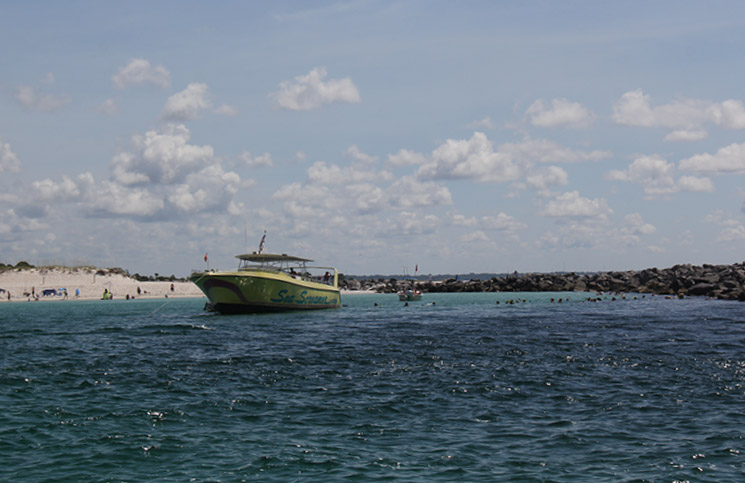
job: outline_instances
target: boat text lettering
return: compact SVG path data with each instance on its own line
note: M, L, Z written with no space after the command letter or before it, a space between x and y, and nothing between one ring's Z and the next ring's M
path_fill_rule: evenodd
M329 300L329 296L312 295L308 295L308 291L304 290L298 294L297 299L295 294L289 294L287 290L280 290L276 297L269 299L275 303L305 305L323 305L336 304L337 302L336 297Z

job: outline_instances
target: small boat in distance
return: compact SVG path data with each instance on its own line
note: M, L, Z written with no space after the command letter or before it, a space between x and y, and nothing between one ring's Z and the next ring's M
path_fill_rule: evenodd
M332 267L308 266L313 260L283 254L253 253L235 256L240 260L238 268L233 271L214 271L194 272L189 278L207 297L213 309L223 314L338 308L341 300L338 284L338 271Z
M398 293L399 301L416 301L421 300L422 292L415 288L400 290Z
M413 277L410 281L410 287L405 288L398 291L399 301L404 301L408 302L421 300L422 296L422 292L416 288L416 281ZM403 271L404 277L406 277L407 273L406 267ZM418 271L418 263L415 269L415 276Z

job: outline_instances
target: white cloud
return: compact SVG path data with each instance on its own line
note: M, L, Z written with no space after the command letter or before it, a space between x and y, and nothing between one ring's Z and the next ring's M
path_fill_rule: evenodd
M352 166L348 167L342 167L338 165L319 161L310 166L307 171L308 183L332 185L337 184L358 183L368 181L373 181L388 180L392 179L392 174L385 171L380 172L373 170L356 167Z
M20 171L21 166L21 162L12 150L9 143L3 143L1 138L0 141L0 173L6 172L11 173Z
M736 241L741 241L745 240L745 228L742 224L738 223L731 226L725 226L720 233L716 240L721 242Z
M15 194L11 193L0 193L0 202L3 202L11 204L16 204L20 199L20 197Z
M430 182L421 182L412 177L407 176L395 181L388 190L391 204L396 208L408 209L416 207L425 207L443 205L452 205L453 202L451 194L447 187Z
M21 85L16 90L15 97L17 101L25 107L36 110L43 111L53 111L58 110L72 102L70 96L66 95L56 95L48 92L38 91L31 86Z
M131 188L108 181L103 181L96 189L88 206L89 213L95 216L105 216L110 215L144 217L152 217L162 210L166 204L161 197L143 188Z
M456 226L474 227L478 225L478 220L474 217L467 217L459 213L450 213L451 223Z
M639 157L625 170L615 170L608 173L608 179L619 181L624 181L638 183L644 186L645 192L652 195L659 194L672 193L677 191L674 175L674 165L657 155Z
M450 139L433 151L431 160L422 165L417 174L420 179L451 179L468 178L484 182L501 182L512 181L520 177L520 166L507 154L495 151L492 144L483 133L477 132L468 140L454 140Z
M577 191L572 191L561 194L554 199L548 202L541 214L545 216L558 217L595 218L604 221L612 211L607 205L607 200L600 198L592 199L581 197Z
M717 175L728 174L740 174L745 173L745 144L731 144L731 145L721 148L713 155L708 153L698 154L686 159L680 160L679 165L680 169L685 170L704 173L709 173Z
M253 156L250 152L245 151L239 155L238 159L245 164L250 167L270 167L274 165L271 155L269 153L265 153L262 155L257 156Z
M32 182L31 187L31 193L25 193L25 196L19 197L15 203L17 212L24 217L31 219L43 218L53 212L63 204L69 202L75 202L80 201L87 192L90 187L90 174L87 173L78 177L78 184L65 175L59 184L50 179L46 179Z
M557 233L547 232L537 241L537 246L541 248L557 248L561 249L572 248L586 249L600 246L604 253L613 252L623 252L632 246L637 250L642 247L642 238L656 233L656 227L644 221L641 215L637 213L632 213L625 216L623 223L615 227L602 217L598 219L572 220L559 226ZM655 251L655 247L647 245L643 247L651 251Z
M359 216L365 216L364 230L367 234L361 237L369 237L371 231L378 230L388 231L391 226L385 226L382 219L372 217L389 210L395 211L421 209L452 204L452 196L446 187L430 182L421 182L412 177L402 177L387 187L377 186L384 179L392 179L391 174L349 167L343 167L318 161L308 168L308 180L304 183L291 183L280 188L272 195L272 199L282 201L285 214L289 224L293 226L311 219L338 220L338 225L347 231L352 230L352 223L361 223ZM407 222L402 229L415 229Z
M481 218L481 226L486 229L512 232L518 230L527 228L526 224L517 221L512 217L502 212L501 212L493 216L485 216Z
M474 129L478 130L479 129L492 130L496 129L496 126L489 116L488 116L480 120L475 121L465 126L470 129Z
M565 147L548 140L528 140L518 143L508 143L501 145L496 151L484 133L477 132L468 140L448 140L433 151L431 158L427 159L417 172L418 177L424 179L470 179L481 182L505 182L514 181L530 172L534 163L570 163L596 161L612 156L608 151L598 151L584 152ZM553 168L553 181L561 183L558 168ZM541 182L536 177L533 182Z
M615 230L608 232L608 227L604 220L598 220L588 219L583 222L571 221L560 226L557 233L549 231L543 234L536 242L536 247L542 250L549 249L579 249L584 250L600 246L606 252L610 249L612 245L618 242L618 235Z
M652 107L650 101L650 96L646 94L640 89L624 93L621 97L613 106L613 119L617 124L644 127L661 127L675 130L664 139L668 141L697 141L705 138L707 134L703 127L706 122L728 129L745 129L745 108L742 102L731 99L718 103L706 100L688 99L679 99L663 105Z
M471 217L467 217L458 213L450 213L451 223L456 226L474 227L478 227L482 230L493 230L507 232L512 232L527 228L527 225L514 219L513 217L502 212L497 213L499 214L483 216L481 218Z
M191 83L182 91L175 94L168 98L161 115L163 119L175 121L184 121L197 119L202 111L211 107L211 103L208 99L209 92L207 84L201 83Z
M213 156L213 149L210 145L200 146L188 144L191 134L189 130L183 125L169 125L162 131L152 130L147 132L144 136L136 135L132 139L135 149L135 153L125 152L117 154L112 161L112 168L115 181L124 185L147 183L171 184L181 182L186 175L214 163Z
M393 166L403 166L420 165L426 163L426 158L423 154L412 151L405 149L401 149L397 154L388 154L388 163Z
M234 117L239 114L239 110L235 107L227 104L223 104L214 110L215 114L224 115L230 117Z
M656 232L656 227L644 221L642 216L638 213L633 213L625 216L626 230L631 233L636 234L650 235Z
M32 186L36 192L35 193L39 200L51 202L61 202L75 200L80 197L81 192L77 185L67 176L63 176L62 182L56 183L49 179L33 182Z
M115 116L121 111L113 98L110 98L105 101L98 107L98 111L108 116Z
M548 166L532 173L526 177L526 182L529 187L538 190L545 190L552 186L565 186L568 182L568 174L562 168L555 166Z
M326 218L339 209L338 201L334 191L323 185L298 183L297 182L282 186L272 195L272 199L283 201L285 210L290 217L303 220L310 219Z
M725 212L722 210L718 210L706 216L704 220L708 223L713 223L723 227L715 241L721 242L740 241L745 240L745 228L740 221L731 218L727 218ZM744 204L740 211L745 212L745 206Z
M639 157L625 170L614 170L607 173L607 178L611 180L631 182L642 185L646 194L651 196L675 193L681 191L713 191L713 185L708 178L698 178L691 176L685 176L676 181L674 164L657 155Z
M372 163L376 162L378 158L375 156L371 156L361 151L357 145L352 145L345 151L344 155L348 158L353 160L360 161L366 163Z
M381 231L391 236L404 236L430 234L436 233L435 232L440 220L434 215L422 215L416 212L400 211L393 216L386 219Z
M676 130L667 135L664 139L665 141L672 142L678 141L691 142L702 140L708 137L707 131L700 129L695 129L691 130Z
M348 198L353 203L354 209L357 213L370 214L382 211L388 206L388 197L383 189L374 185L367 183L359 183L346 186L344 189L345 193L345 198Z
M704 221L711 223L720 223L724 217L726 213L722 210L717 210L707 215L704 219ZM741 211L745 212L745 204L741 209Z
M693 176L681 176L678 181L678 186L681 191L696 192L714 192L714 186L709 178L700 178Z
M613 120L617 123L622 125L650 127L687 128L699 126L707 120L707 110L711 104L705 101L683 99L664 105L652 108L650 104L650 97L640 89L624 93L621 97L613 106Z
M729 129L745 129L745 108L741 101L731 99L725 101L720 104L712 106L711 113L716 124Z
M464 243L481 242L488 242L489 240L488 236L481 230L465 234L460 237L460 241Z
M224 170L213 156L211 146L196 146L187 144L191 133L183 126L172 125L161 131L149 131L143 136L133 136L134 151L117 153L112 160L112 180L96 183L91 173L80 174L75 182L65 176L58 182L47 179L31 183L35 194L19 208L24 215L30 218L40 218L56 212L70 212L65 203L73 203L89 216L98 217L110 216L139 219L144 221L170 220L183 215L195 215L205 213L223 213L240 214L241 206L233 201L238 189L252 186L253 180L242 180L238 174Z
M561 145L553 141L542 139L535 140L531 139L527 139L521 142L504 144L499 147L500 152L508 154L518 162L527 163L539 162L540 163L569 163L592 162L599 161L611 157L613 153L598 150L587 152L572 149Z
M591 112L579 103L571 102L566 99L561 98L552 100L550 109L546 108L542 99L537 100L527 109L526 114L530 119L531 124L535 126L555 128L553 127L575 127L575 128L588 126L592 122L594 117Z
M144 84L151 84L163 88L168 88L170 85L170 73L162 65L152 66L149 61L145 59L136 58L131 60L126 66L119 68L118 72L111 78L115 86L121 89Z
M324 67L316 67L306 75L297 76L294 82L282 81L278 92L270 94L280 108L292 110L312 110L334 102L341 102L358 103L361 99L357 88L349 78L323 80L328 75Z
M206 212L222 212L227 210L241 182L240 176L233 172L225 172L218 164L213 164L197 172L191 173L187 178L185 183L175 186L166 193L165 198L170 206L179 213L190 214Z

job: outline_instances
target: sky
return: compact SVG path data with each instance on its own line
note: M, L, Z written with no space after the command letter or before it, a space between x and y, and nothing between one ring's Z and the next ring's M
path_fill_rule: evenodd
M0 262L121 267L133 273L183 276L203 267L234 269L237 254L255 251L266 231L265 251L307 257L351 275L416 273L420 274L633 270L682 264L727 264L745 261L745 2L370 1L345 2L45 1L0 3Z

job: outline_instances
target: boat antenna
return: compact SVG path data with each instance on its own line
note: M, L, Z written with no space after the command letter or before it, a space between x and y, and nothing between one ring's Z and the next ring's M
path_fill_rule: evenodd
M259 245L258 254L261 254L263 250L266 238L266 231L265 229Z

